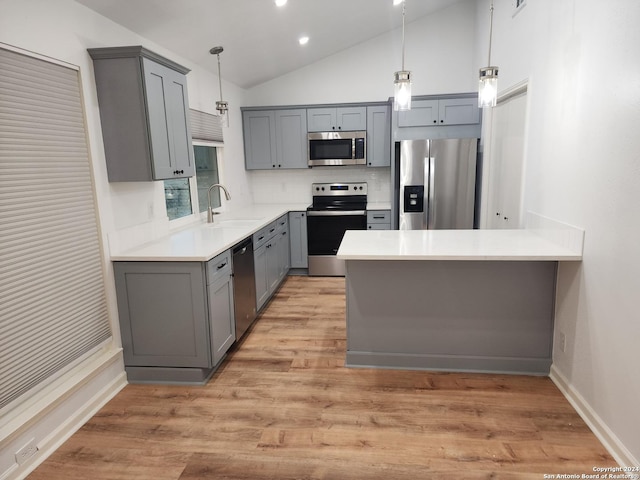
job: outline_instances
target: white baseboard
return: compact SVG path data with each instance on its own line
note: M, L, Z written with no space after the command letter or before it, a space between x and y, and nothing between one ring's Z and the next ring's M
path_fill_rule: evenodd
M624 445L586 401L578 391L572 386L564 375L552 364L550 371L549 377L559 389L607 450L621 467L632 467L640 465L640 463Z
M4 471L0 471L0 480L22 480L48 457L127 384L126 374L123 369L121 350L113 350L103 355L101 361L94 362L91 368L84 369L84 378L76 382L76 386L67 391L64 395L52 396L50 405L26 421L22 421L23 425L0 445L5 450L3 466ZM21 465L12 461L9 465L6 453L15 451L25 439L34 439L37 448L36 454ZM78 373L74 377L82 377Z

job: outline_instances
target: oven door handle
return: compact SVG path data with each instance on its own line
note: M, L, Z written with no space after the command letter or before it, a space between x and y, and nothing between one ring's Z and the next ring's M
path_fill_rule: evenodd
M361 216L366 215L366 210L359 210L357 211L307 211L307 216L311 217L314 216Z

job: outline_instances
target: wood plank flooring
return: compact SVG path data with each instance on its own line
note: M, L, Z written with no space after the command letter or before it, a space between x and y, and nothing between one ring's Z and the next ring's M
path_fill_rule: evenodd
M468 374L345 368L345 313L344 278L289 277L241 344L233 350L225 364L205 387L129 385L27 478L32 480L119 479L187 480L206 479L295 479L384 480L456 478L473 479L541 479L545 475L593 473L593 466L616 466L615 462L548 378L502 375Z

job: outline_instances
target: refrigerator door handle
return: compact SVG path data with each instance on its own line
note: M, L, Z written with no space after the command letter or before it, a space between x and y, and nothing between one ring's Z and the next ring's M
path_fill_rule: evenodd
M429 156L427 164L428 162L428 186L427 217L427 229L433 229L435 225L435 157Z

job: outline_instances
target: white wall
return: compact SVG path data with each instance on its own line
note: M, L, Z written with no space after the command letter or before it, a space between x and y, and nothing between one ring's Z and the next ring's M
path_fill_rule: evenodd
M393 95L394 72L401 69L401 30L397 29L391 33L380 36L308 66L247 90L246 105L254 106L379 101L384 101ZM412 72L414 95L419 95L477 91L477 68L475 57L476 24L475 20L476 0L464 0L406 25L406 49L405 68Z
M119 329L113 275L108 252L108 239L124 229L149 225L148 231L159 234L167 229L167 222L162 182L108 183L92 63L86 48L125 45L142 45L191 69L188 77L190 107L215 114L214 105L218 97L218 78L173 53L69 0L0 0L0 42L79 66L82 92L84 98L88 139L99 213L106 274L106 290L114 340L112 350L120 346ZM120 387L124 378L122 360L114 364L112 355L101 371L102 382L79 380L84 386L57 406L45 408L43 416L33 417L26 428L11 435L0 446L0 477L10 469L15 468L13 454L22 438L35 438L41 448L40 457L63 436L72 433L78 412L84 415L89 414ZM250 187L244 168L240 108L243 102L244 90L224 82L223 86L225 99L229 101L231 126L224 130L225 137L223 179L234 196L227 208L253 202ZM76 372L75 378L92 377L101 368L87 366L84 371ZM84 398L86 411L78 408L78 401L70 402L70 398ZM60 418L69 419L63 429L59 424ZM108 383L113 385L110 391L102 391ZM2 430L0 438L5 438L6 431ZM57 398L44 399L55 403ZM10 425L21 423L11 420ZM27 463L21 469L30 467Z
M353 47L313 64L247 90L244 106L297 105L349 102L386 101L393 95L393 73L401 68L401 29L391 32ZM469 92L477 90L476 31L476 0L465 0L406 25L406 68L413 72L413 95ZM300 203L311 202L311 182L366 181L369 187L368 198L370 202L391 202L391 181L389 168L318 167L308 170L268 171L251 171L250 175L254 197L257 202L274 203L289 201Z
M528 77L530 84L531 106L526 157L525 209L586 229L584 259L581 265L561 264L559 273L555 341L553 358L554 370L572 398L596 424L605 440L613 443L619 460L637 463L640 458L640 408L640 376L638 350L640 327L637 298L640 287L640 249L637 244L640 233L640 136L637 129L640 124L640 28L640 3L620 0L605 2L594 0L530 0L522 11L512 19L511 0L495 0L493 64L500 66L500 91ZM486 39L489 7L489 0L482 0L478 7L479 14L479 34ZM560 349L560 332L567 336L565 352Z

